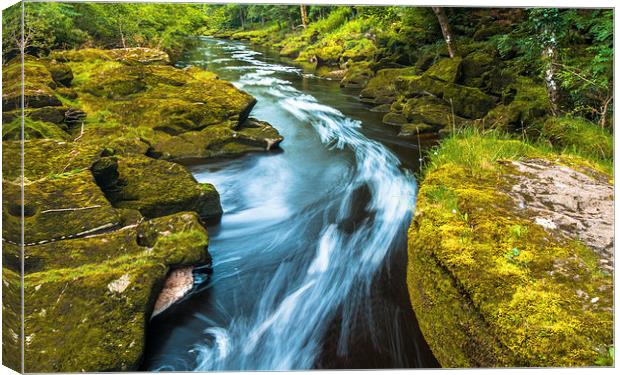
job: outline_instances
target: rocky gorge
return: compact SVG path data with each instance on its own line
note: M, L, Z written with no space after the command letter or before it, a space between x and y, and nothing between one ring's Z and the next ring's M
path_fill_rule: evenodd
M581 367L613 365L614 357L614 192L613 101L606 76L609 13L585 10L451 9L444 13L431 8L315 7L309 21L306 7L229 6L200 9L208 20L189 52L173 65L168 54L155 48L104 48L55 49L10 60L3 65L3 259L5 362L18 369L20 344L24 344L27 371L254 370L326 368L479 367ZM562 47L557 56L538 52L549 29ZM24 295L24 336L19 332L22 288ZM450 19L457 42L446 36L445 19ZM292 23L301 8L301 26Z
M218 193L212 185L200 183L178 162L237 156L248 152L267 151L278 146L283 139L270 124L248 117L256 99L212 74L199 68L181 69L173 67L165 53L147 47L111 50L90 49L56 52L44 59L25 55L23 66L19 57L4 66L3 75L3 229L5 304L5 331L11 333L4 352L7 363L19 361L20 333L12 330L20 314L20 274L22 260L24 265L25 325L25 356L29 358L25 370L31 372L62 371L120 371L137 369L142 358L145 330L157 300L158 312L185 293L170 293L171 286L162 291L168 274L177 275L176 270L209 263L208 236L204 223L218 221L222 214ZM21 123L21 68L24 72L24 141L20 143ZM186 293L192 286L191 271L180 288ZM22 178L20 164L25 163ZM22 224L25 231L20 239Z

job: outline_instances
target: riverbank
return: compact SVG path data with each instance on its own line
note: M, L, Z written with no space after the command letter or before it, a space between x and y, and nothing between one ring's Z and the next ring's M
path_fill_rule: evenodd
M24 205L20 204L21 92L21 59L14 59L3 67L3 243L5 295L5 364L19 369L19 292L21 213L24 212L24 293L27 301L25 315L25 340L26 371L124 371L138 369L143 354L145 329L154 309L169 305L190 290L194 280L187 279L182 283L166 282L167 275L209 264L207 223L218 221L222 215L219 194L211 184L198 182L179 161L233 157L276 148L283 139L270 124L247 117L256 101L253 97L199 68L178 69L170 65L168 55L155 49L132 48L108 50L88 49L52 52L48 58L24 57L24 96L26 104L24 123ZM170 288L160 296L165 284Z

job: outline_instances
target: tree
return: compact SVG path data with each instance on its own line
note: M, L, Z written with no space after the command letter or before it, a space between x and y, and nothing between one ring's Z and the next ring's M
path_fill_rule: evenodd
M456 49L455 47L453 38L448 19L445 12L443 7L432 7L433 10L437 17L444 39L447 45L449 54L452 59L456 53Z
M303 28L307 28L309 22L308 20L308 16L306 7L307 6L302 4L301 6L300 4L300 10L301 20Z

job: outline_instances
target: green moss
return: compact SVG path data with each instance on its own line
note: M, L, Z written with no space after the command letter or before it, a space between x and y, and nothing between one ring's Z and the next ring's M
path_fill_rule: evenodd
M217 192L206 190L198 184L190 172L181 165L138 155L129 157L123 157L118 159L118 168L120 184L120 192L110 192L114 207L135 209L140 211L144 216L152 218L183 211L196 211L200 217L206 220L218 220L222 213Z
M62 104L56 97L54 90L56 83L54 82L50 73L42 60L28 55L24 55L23 74L23 81L22 78L22 69L21 58L16 58L8 62L3 68L3 72L2 76L3 82L3 110L21 109L22 95L23 90L24 107L37 108L47 106L57 106Z
M439 148L433 151L419 192L415 217L409 233L409 253L408 282L412 304L423 334L441 365L445 367L471 367L594 366L612 341L612 277L598 269L597 257L592 250L575 240L567 240L551 234L517 212L515 203L504 191L510 189L510 181L503 175L515 172L500 161L524 158L543 158L551 152L499 136L461 133L444 140ZM596 304L580 298L577 290L600 298Z
M441 59L430 67L425 73L425 74L434 79L442 81L451 83L455 83L459 80L461 73L461 66L463 60L459 57L455 57L453 58Z
M68 140L69 134L55 124L50 122L38 121L33 120L31 117L25 117L23 124L23 139L31 140L32 139L45 139ZM22 139L22 123L21 118L17 117L12 121L3 125L2 130L2 136L3 140L11 140L16 141Z
M25 279L25 293L27 300L25 320L27 371L37 372L112 371L125 371L137 369L144 347L144 330L169 267L196 264L207 260L206 247L208 243L207 233L193 213L184 212L97 236L27 247L27 273ZM150 242L146 243L146 233Z
M396 82L403 76L409 76L415 72L415 68L401 68L399 69L394 68L379 70L373 78L369 80L368 84L360 93L361 100L372 102L378 104L393 102L399 92Z
M563 117L550 117L545 122L542 129L542 136L550 141L553 145L570 153L584 155L594 158L603 159L613 159L613 136L606 130L599 127L595 124L579 118Z
M520 131L524 128L540 125L544 119L550 112L549 102L545 87L543 85L537 84L530 79L525 77L519 77L516 81L508 85L505 90L514 92L514 100L507 104L501 104L489 111L482 121L482 126L486 128L496 128L508 131Z

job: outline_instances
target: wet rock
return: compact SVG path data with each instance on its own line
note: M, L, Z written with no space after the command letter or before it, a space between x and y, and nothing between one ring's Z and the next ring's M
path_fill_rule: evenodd
M401 126L407 123L407 119L402 113L390 112L383 117L383 123L388 125Z
M137 155L135 156L118 158L118 167L120 191L116 194L110 192L112 201L115 207L136 209L148 218L157 217L183 211L196 211L202 220L210 221L217 220L221 217L222 211L217 191L209 184L199 184L187 169L178 164Z
M234 129L231 125L210 126L198 132L187 132L174 137L163 138L152 146L150 153L158 158L182 162L203 159L223 157L232 157L251 152L267 151L277 149L283 138L272 126L267 123L250 118L240 126Z
M25 278L25 295L28 301L25 313L25 320L27 336L25 350L29 360L26 364L27 371L35 372L116 371L137 370L144 347L144 330L169 270L198 264L209 259L206 250L208 242L207 234L194 213L184 212L146 222L142 225L152 227L156 233L149 248L138 244L138 228L133 226L92 237L61 241L26 248L27 272ZM67 327L61 336L57 333L60 327Z
M515 95L513 100L508 104L501 104L490 110L484 117L481 122L485 128L496 128L508 131L519 131L525 126L531 126L538 122L542 122L544 117L550 113L550 108L547 94L544 85L535 83L531 79L523 77L519 77L516 81L507 87L515 90Z

